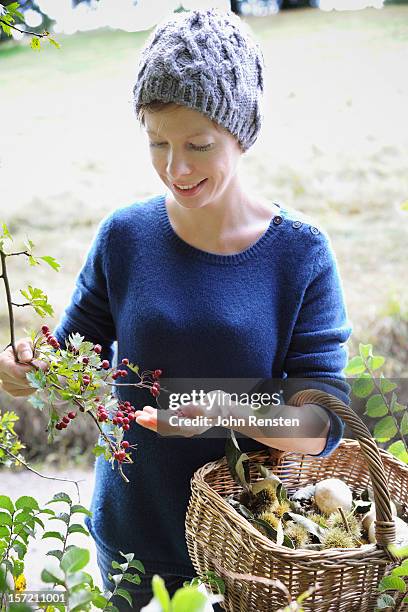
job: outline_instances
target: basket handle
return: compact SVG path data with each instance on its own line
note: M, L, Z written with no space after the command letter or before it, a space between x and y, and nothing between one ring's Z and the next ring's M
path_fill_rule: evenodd
M336 414L346 423L350 426L358 441L366 461L371 478L376 509L375 532L377 544L383 548L391 560L396 561L397 557L389 551L388 546L396 541L396 526L392 515L390 495L388 489L384 468L378 448L368 428L354 411L342 401L336 397L326 392L314 389L306 389L294 394L287 403L294 406L300 406L304 404L317 404Z

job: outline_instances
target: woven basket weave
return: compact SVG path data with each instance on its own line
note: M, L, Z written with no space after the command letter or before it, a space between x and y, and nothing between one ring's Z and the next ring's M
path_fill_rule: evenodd
M281 589L269 580L257 581L252 576L282 581L294 599L313 585L317 589L303 603L304 610L313 612L352 611L364 612L374 610L378 593L376 589L381 578L395 566L396 560L385 546L395 541L395 523L392 518L390 498L401 503L406 511L408 507L408 466L399 461L388 452L378 448L368 429L351 408L333 396L321 391L307 390L295 394L288 403L299 406L306 403L319 404L334 412L350 426L358 440L344 439L330 456L319 458L298 453L282 453L278 464L274 463L269 450L247 453L250 459L264 464L281 478L289 494L293 493L302 486L330 477L341 478L357 494L371 485L376 505L376 544L366 545L361 548L313 550L291 549L275 544L255 528L223 498L240 490L231 478L225 458L207 464L195 472L191 482L192 493L186 516L186 537L189 554L198 575L211 570L222 576L226 585L225 599L222 606L230 612L272 612L287 605L288 601ZM408 605L402 603L402 595L396 610L407 612ZM251 464L251 480L260 479L257 470Z

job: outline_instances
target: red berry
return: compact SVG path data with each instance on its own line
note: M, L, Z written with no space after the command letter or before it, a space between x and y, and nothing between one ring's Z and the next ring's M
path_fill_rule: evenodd
M125 370L120 370L121 376L122 377L126 377L128 374L129 373Z
M103 411L105 410L105 406L101 404L100 403L97 407L98 412L99 411Z
M130 428L130 424L123 424L123 430L128 431Z
M154 379L155 378L159 378L162 374L162 370L158 369L156 369L153 374Z
M48 326L44 325L41 328L43 334L46 335L50 330Z
M98 421L102 422L107 420L108 416L107 413L103 412L102 412L98 414Z
M124 404L126 407L131 407L131 403L129 401L125 401Z
M152 387L155 388L157 388L159 391L161 387L160 384L161 383L156 382L154 383L153 383Z
M101 345L97 344L96 344L93 349L95 353L100 354L102 350L102 349Z
M60 422L58 422L55 427L56 427L57 430L61 430L62 428L62 426Z
M126 452L124 451L118 451L114 453L115 460L116 459L120 462L121 462L125 459L126 455Z
M116 417L116 419L117 423L121 425L123 422L123 421L122 417Z
M60 425L62 429L67 427L67 424L66 423L62 421L61 423L60 421Z
M127 366L129 364L129 360L127 358L123 358L125 359L122 359L122 364Z
M90 384L90 379L85 379L84 377L83 382L83 384L86 386Z
M129 422L129 418L128 417L124 417L123 419L123 423L126 424L130 423Z
M155 397L157 397L159 395L159 391L156 387L152 387L150 390L150 393Z
M68 416L70 419L74 419L76 416L76 412L72 411L71 410L68 414Z
M129 448L130 444L128 441L124 440L123 442L122 440L122 444L121 442L123 448L125 449Z
M105 369L109 369L110 365L108 360L103 360L101 363L102 368Z
M124 416L123 412L119 411L118 411L116 415L118 417L122 417Z
M131 422L135 420L136 416L134 412L129 412L127 417Z
M112 422L114 425L118 424L118 421L116 417L115 416L112 420Z
M120 376L119 372L115 372L112 374L112 378L115 380Z
M89 363L89 358L85 356L85 357L82 358L82 363L86 365Z
M68 416L64 416L62 419L62 421L66 424L70 423L70 420Z

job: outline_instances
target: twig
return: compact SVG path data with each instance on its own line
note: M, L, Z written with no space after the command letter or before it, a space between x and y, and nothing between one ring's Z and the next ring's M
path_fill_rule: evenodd
M39 38L47 37L49 33L38 34L38 33L32 31L20 29L13 25L9 23L8 23L2 19L0 19L0 23L2 23L11 28L19 32L24 34L28 34Z
M349 525L343 509L342 507L338 507L337 509L339 512L341 516L345 530L350 534L351 533Z
M15 345L14 317L13 313L11 292L9 283L8 278L6 264L6 256L4 252L0 249L0 255L2 266L2 276L5 286L8 310L10 331L11 344L16 362L18 362L18 357Z
M32 304L28 303L19 304L12 302L10 303L14 306L20 307L29 306Z
M20 463L25 466L25 468L39 476L46 479L56 480L60 481L69 482L75 484L77 491L78 497L78 501L80 504L80 493L78 483L84 481L84 479L78 480L78 481L65 478L52 476L48 476L39 472L30 466L23 460L17 456L7 449L4 445L0 444L0 448L8 455L13 458Z

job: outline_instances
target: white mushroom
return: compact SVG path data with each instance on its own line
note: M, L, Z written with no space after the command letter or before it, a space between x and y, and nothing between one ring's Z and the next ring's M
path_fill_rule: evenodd
M363 518L362 523L363 528L367 531L369 531L370 525L372 524L375 519L376 515L375 503L374 502L371 504L370 511L366 514L365 514ZM391 500L391 504L392 514L393 516L397 516L397 509L394 502L392 501Z
M395 543L397 546L406 545L408 542L408 524L404 522L400 517L394 516L394 519L396 523L396 538ZM375 532L375 520L370 525L368 531L368 539L370 543L376 543Z
M317 483L316 485L314 497L316 505L318 506L319 510L327 515L337 511L337 507L341 507L346 512L350 512L352 505L352 492L346 483L339 479L333 478L328 478Z

